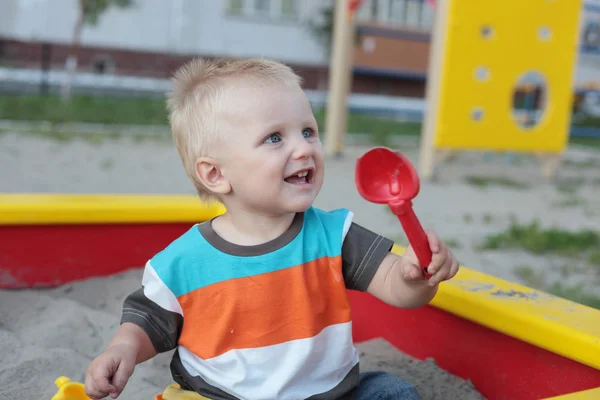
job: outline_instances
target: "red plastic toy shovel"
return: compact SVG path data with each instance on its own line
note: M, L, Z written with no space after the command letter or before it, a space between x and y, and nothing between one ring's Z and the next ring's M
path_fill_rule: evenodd
M432 255L427 237L412 208L412 199L418 194L420 187L419 178L412 164L403 154L384 147L378 147L370 150L357 160L355 175L355 183L360 195L368 201L381 204L388 204L392 212L398 217L403 228L423 270L428 278L432 276L426 270L432 259Z

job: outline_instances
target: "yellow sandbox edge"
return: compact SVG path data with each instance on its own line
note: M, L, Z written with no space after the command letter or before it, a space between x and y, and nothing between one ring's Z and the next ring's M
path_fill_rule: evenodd
M600 370L600 310L598 310L515 283L511 282L461 266L458 274L452 280L441 283L438 293L431 303L434 306L497 331ZM395 245L394 253L402 254L405 249Z
M142 223L193 222L204 221L225 211L224 207L218 203L208 206L202 203L197 196L181 195L119 195L55 194L0 194L0 226L5 225L77 224L118 223Z
M517 284L513 283L461 266L461 270L453 280L443 283L432 305L439 308L482 325L600 370L600 311ZM204 206L196 196L180 195L86 195L56 194L0 194L0 225L118 223L196 222L206 220L225 211L222 205L217 204L210 206ZM396 245L394 251L402 255L405 249Z
M596 400L600 399L600 387L597 388L578 392L577 392L555 397L543 399L544 400Z

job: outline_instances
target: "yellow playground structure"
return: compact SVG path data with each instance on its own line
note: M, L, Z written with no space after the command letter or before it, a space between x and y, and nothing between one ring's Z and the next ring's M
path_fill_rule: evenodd
M431 176L435 165L451 152L472 150L529 152L538 155L543 165L544 176L551 177L568 142L573 93L573 83L577 54L579 20L582 9L582 0L557 1L553 0L500 0L490 1L468 0L444 0L437 2L437 13L430 54L427 94L426 116L423 127L419 170L424 179Z
M582 0L561 1L557 0L440 0L435 2L436 16L430 48L424 124L422 130L419 174L426 179L432 176L435 164L442 161L451 153L460 151L509 152L525 152L538 155L543 167L543 175L548 178L552 176L567 145L572 112L574 75L577 62L579 29L583 5ZM330 88L325 149L329 156L339 150L346 128L347 113L346 98L350 87L353 26L357 1L337 0L334 29Z

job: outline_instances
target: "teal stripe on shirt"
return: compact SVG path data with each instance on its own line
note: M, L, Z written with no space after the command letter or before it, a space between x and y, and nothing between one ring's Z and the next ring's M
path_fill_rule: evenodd
M195 226L182 235L161 252L152 258L150 263L166 286L178 297L200 288L226 280L253 276L281 270L326 257L336 257L341 255L343 227L349 212L344 209L327 212L311 207L305 213L303 226L299 234L287 245L273 252L257 256L233 256L217 250L206 241Z

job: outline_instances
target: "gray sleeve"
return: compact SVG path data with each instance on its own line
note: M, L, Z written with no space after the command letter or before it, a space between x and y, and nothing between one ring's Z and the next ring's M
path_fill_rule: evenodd
M359 225L352 223L343 243L342 250L342 269L346 285L348 289L362 291L366 291L372 279L384 258L390 251L394 243L393 241L375 233Z
M168 311L161 307L145 296L143 288L142 287L128 296L124 302L122 314L121 323L128 322L135 324L145 331L158 353L165 352L176 348L183 323L183 316L178 313Z

